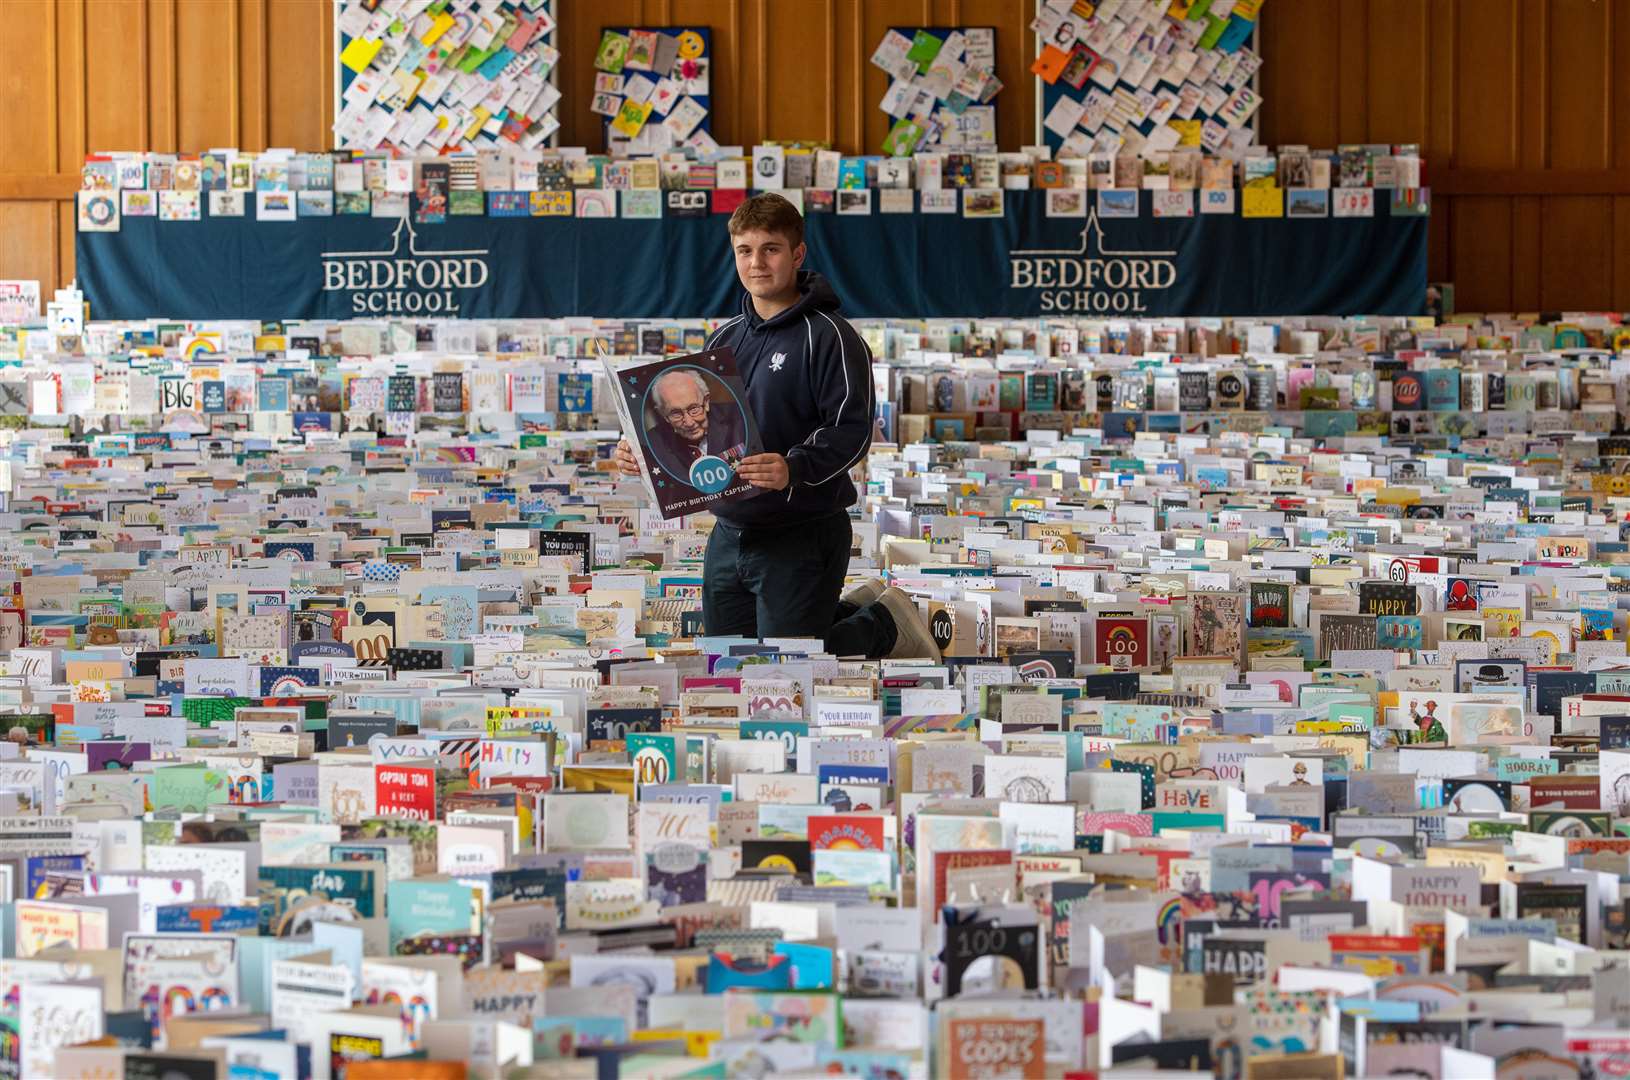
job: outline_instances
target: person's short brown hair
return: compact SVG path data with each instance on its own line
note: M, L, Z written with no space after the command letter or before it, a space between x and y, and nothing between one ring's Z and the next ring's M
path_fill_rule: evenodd
M747 231L758 230L785 235L789 241L789 247L796 248L804 241L804 224L802 214L784 197L771 191L747 198L732 214L728 223L728 230L732 237Z

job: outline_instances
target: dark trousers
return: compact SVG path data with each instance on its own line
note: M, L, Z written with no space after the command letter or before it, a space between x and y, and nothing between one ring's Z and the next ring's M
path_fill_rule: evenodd
M709 636L782 637L810 637L822 639L828 652L838 656L884 657L894 648L896 634L892 619L879 604L858 608L839 599L849 561L852 535L848 514L841 512L826 518L779 528L754 527L743 529L717 521L708 541L704 563L703 616L705 631Z

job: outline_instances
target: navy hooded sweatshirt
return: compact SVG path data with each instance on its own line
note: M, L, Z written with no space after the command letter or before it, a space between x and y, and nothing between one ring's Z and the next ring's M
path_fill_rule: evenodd
M867 454L873 433L875 409L870 352L854 328L838 314L839 300L823 276L810 270L797 273L799 300L767 321L758 316L750 294L743 293L742 313L717 328L706 345L710 349L732 347L746 387L749 406L757 422L764 453L781 453L788 462L790 481L786 490L770 491L715 507L713 512L720 521L738 527L772 527L798 524L834 514L857 503L857 492L847 473Z

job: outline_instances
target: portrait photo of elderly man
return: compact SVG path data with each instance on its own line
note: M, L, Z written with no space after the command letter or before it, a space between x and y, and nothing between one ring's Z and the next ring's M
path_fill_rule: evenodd
M667 372L656 379L650 390L650 410L656 416L647 418L646 431L650 448L661 464L678 479L688 482L691 465L704 456L720 457L732 465L744 455L746 441L745 418L739 405L728 394L715 395L713 387L700 369L686 367Z

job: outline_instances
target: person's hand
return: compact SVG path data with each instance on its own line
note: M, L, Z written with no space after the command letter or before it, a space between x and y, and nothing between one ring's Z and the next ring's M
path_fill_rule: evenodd
M616 469L624 475L639 475L639 467L631 447L627 440L623 439L618 444L614 453L613 458Z
M785 458L781 454L763 453L742 459L736 466L736 472L739 477L755 487L777 491L786 488L790 481L789 467Z

